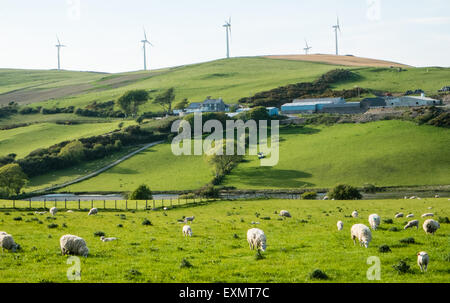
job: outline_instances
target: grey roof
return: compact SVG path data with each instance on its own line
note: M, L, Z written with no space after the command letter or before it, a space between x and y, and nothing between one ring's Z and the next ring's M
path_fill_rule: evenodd
M297 103L314 102L318 103L327 102L333 102L331 103L342 102L344 99L341 97L338 97L334 98L318 98L300 99L296 99L291 103Z
M221 99L208 99L204 101L203 104L219 104L223 103L223 100Z
M366 98L362 100L361 103L366 104L368 104L370 106L386 106L386 100L383 98Z
M202 103L197 102L193 102L192 104L191 102L187 108L190 109L197 109L201 107Z

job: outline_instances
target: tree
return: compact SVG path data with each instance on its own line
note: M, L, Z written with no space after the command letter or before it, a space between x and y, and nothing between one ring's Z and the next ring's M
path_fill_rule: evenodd
M12 195L18 195L25 184L28 180L27 176L23 172L20 166L16 163L11 163L13 164L8 164L0 168L0 188L4 190L7 194Z
M172 112L172 104L175 98L174 88L169 88L169 89L159 95L155 97L153 103L161 106L166 113L169 114Z
M183 100L178 103L174 106L174 109L178 110L182 110L186 109L189 105L189 102L187 98L184 98Z
M149 95L147 91L143 90L130 90L125 93L119 98L118 103L119 107L125 112L127 116L130 115L136 116L139 106L143 104L149 100Z
M343 184L342 184L335 186L328 194L328 195L330 199L341 200L358 200L362 198L362 196L358 190L358 189L352 186Z
M133 191L129 197L130 200L145 200L152 199L152 193L148 186L147 186L143 184Z
M242 161L243 156L237 154L237 145L235 140L234 143L234 152L231 156L226 154L226 148L227 142L225 139L220 147L220 141L218 145L211 150L206 153L205 154L206 161L213 166L215 176L213 182L212 180L213 185L218 185L222 181L223 177L231 171L238 163ZM222 154L216 152L222 148Z
M83 159L84 155L84 147L82 143L80 141L76 140L67 144L60 150L59 155L61 157L74 162L78 162Z

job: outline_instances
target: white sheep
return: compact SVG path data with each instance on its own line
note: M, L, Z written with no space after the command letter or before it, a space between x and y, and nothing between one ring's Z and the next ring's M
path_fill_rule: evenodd
M426 213L421 216L423 218L428 217L432 217L435 215L432 213Z
M8 234L5 232L1 232L0 235L0 244L3 253L4 249L14 252L16 252L20 247L20 245L16 244L12 236Z
M100 240L104 242L109 242L118 240L118 238L114 237L104 238L106 237L102 236L101 235Z
M368 219L370 225L373 230L377 230L377 229L381 222L381 219L379 215L377 214L371 214Z
M291 213L290 215L289 211L285 210L281 210L279 216L281 216L285 218L291 218Z
M422 251L417 254L417 262L419 267L422 272L426 272L427 271L427 267L429 262L429 256L426 252Z
M58 211L59 210L55 207L52 207L49 212L51 212L49 213L53 216L55 216L55 215Z
M404 214L402 213L397 213L395 216L395 218L400 218L404 217Z
M358 213L355 209L352 213L352 217L355 218L357 218L359 214Z
M337 227L339 231L343 229L344 223L342 221L338 221L337 223Z
M88 214L89 216L92 215L96 215L98 213L98 209L96 208L92 208L89 212Z
M264 233L261 229L255 228L251 229L249 229L247 233L247 240L249 244L251 250L256 249L265 252L266 248L266 237Z
M329 197L328 196L324 196L323 200L329 200Z
M43 215L46 214L46 211L42 211L42 212L35 211L35 214L39 215Z
M408 218L413 218L414 216L414 214L409 214L405 217Z
M182 232L185 237L187 236L192 237L192 230L190 226L189 225L185 225L184 227L183 225Z
M412 196L408 199L417 199L417 197L416 196Z
M423 228L426 233L433 234L440 228L440 223L432 219L427 219L423 224Z
M371 232L369 228L363 224L356 224L352 226L351 231L351 238L353 239L355 246L356 244L356 239L358 239L360 243L360 247L364 245L367 249L369 246L369 244L372 238L372 236Z
M71 210L67 210L67 213L73 213L75 211Z
M436 193L435 198L440 198L440 196L441 195L437 194Z
M191 216L193 217L186 217L185 216L184 223L193 222L195 218L195 216Z
M413 220L411 221L410 221L406 224L404 228L405 230L409 228L411 228L415 226L417 230L419 226L419 220Z
M70 254L82 256L87 257L89 253L89 250L87 246L85 240L80 237L73 235L63 235L60 239L60 246L62 255Z

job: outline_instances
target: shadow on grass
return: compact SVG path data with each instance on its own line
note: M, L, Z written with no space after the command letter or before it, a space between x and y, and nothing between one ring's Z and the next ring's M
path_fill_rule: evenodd
M259 167L250 170L240 171L239 174L239 182L251 186L260 186L280 188L301 187L311 187L315 185L312 183L301 181L299 179L309 178L313 176L309 173L293 170L286 170L276 169L272 167Z

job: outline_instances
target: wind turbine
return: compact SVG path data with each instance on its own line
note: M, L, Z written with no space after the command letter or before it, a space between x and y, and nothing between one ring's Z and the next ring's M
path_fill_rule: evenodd
M229 41L231 37L231 18L230 16L229 21L225 21L225 25L222 26L226 28L226 34L227 52L227 58L230 58L230 45Z
M307 41L305 38L306 47L304 48L306 56L307 54L308 56L308 51L313 48L309 46L308 45Z
M60 49L63 47L67 47L64 45L62 45L57 35L57 39L58 43L56 46L57 48L57 52L58 66L58 70L60 70Z
M147 70L147 66L146 51L146 44L150 44L148 45L153 46L153 44L152 43L148 41L145 29L144 27L144 37L145 39L140 41L143 43L144 60L144 70Z
M338 33L337 35L338 29L340 33L341 31L341 30L339 22L339 17L337 17L337 24L331 27L335 28L334 29L335 33L336 49L336 55L338 55L339 54L338 49Z

